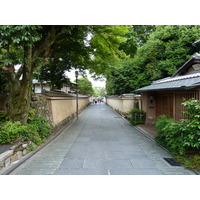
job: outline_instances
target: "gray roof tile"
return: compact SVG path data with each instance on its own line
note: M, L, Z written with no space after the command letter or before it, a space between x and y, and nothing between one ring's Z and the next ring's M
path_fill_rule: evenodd
M200 73L195 73L197 74L193 74L181 76L171 78L167 78L161 79L157 81L154 81L151 85L144 87L140 88L134 91L140 92L147 91L162 90L166 90L183 89L188 89L192 87L196 87L196 86L200 85Z

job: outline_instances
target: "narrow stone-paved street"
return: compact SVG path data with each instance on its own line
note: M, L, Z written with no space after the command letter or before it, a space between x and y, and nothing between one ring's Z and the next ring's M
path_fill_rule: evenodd
M162 158L171 158L170 154L161 148L154 142L141 133L124 120L109 107L104 104L98 104L90 106L80 114L79 119L68 128L59 136L53 141L30 158L11 173L17 175L37 175L44 174L49 175L53 174L60 175L160 175L164 174L168 175L185 175L196 174L191 171L186 169L181 166L172 166Z

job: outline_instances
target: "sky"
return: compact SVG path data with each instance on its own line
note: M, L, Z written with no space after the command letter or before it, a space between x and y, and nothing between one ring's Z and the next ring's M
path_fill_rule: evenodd
M93 87L104 87L105 89L105 79L103 80L99 80L97 81L93 79L89 73L90 72L86 70L87 76L87 77L91 83L92 83ZM68 73L66 74L71 81L74 82L75 78L75 70L71 70L70 72L66 72ZM78 78L80 78L83 76L79 75Z

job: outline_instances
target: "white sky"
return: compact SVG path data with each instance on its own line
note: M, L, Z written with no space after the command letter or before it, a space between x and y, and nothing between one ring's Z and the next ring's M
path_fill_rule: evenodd
M97 81L93 79L87 70L86 69L87 77L91 83L92 83L93 87L104 87L105 89L105 78L103 81L102 79ZM71 81L74 82L75 78L75 70L69 70L71 71L66 73L66 74ZM79 75L78 78L80 78L83 76Z

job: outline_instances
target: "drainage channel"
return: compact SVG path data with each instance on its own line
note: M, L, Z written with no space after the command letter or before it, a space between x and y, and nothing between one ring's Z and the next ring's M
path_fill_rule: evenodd
M182 164L181 164L174 159L172 158L163 158L164 160L168 162L171 166L182 166Z

